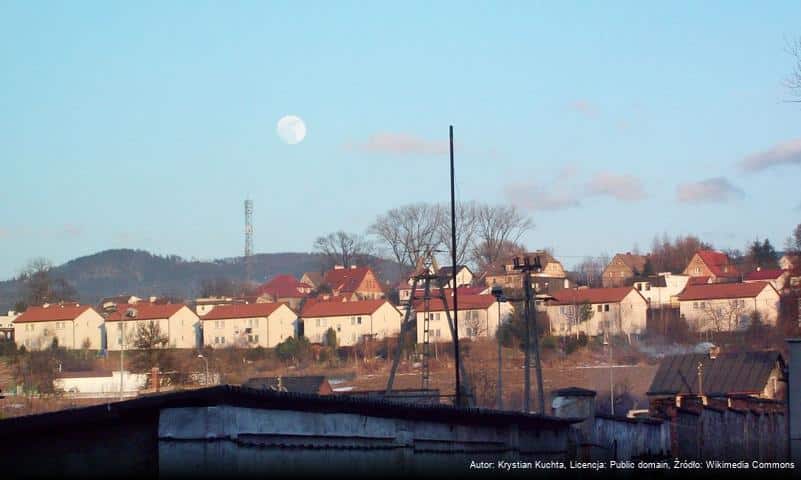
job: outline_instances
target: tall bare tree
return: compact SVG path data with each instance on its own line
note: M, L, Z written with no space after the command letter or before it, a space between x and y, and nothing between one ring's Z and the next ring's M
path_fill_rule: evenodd
M424 203L415 203L392 209L386 213L379 216L367 231L378 238L391 252L396 261L406 270L413 268L421 258L425 256L428 251L439 248L441 244L439 235L444 218L443 210L440 206Z
M503 254L510 244L517 244L522 235L533 228L534 224L531 220L520 213L516 207L505 205L492 206L488 205L482 205L477 208L476 217L476 244L472 251L473 259L477 267L481 270L499 265L504 259Z
M602 283L602 275L607 263L603 263L601 257L596 257L586 256L576 267L576 271L578 275L578 279L579 283L592 287L600 287Z
M456 260L459 265L464 264L474 247L477 230L477 214L480 207L476 202L457 202L455 206L456 214ZM443 205L439 205L442 212L442 221L439 226L438 236L439 242L447 253L447 259L446 264L450 264L452 259L451 218L451 211L449 206Z
M373 251L373 247L372 243L359 234L347 233L343 231L339 231L317 238L314 243L314 250L322 254L325 259L324 269L329 269L336 265L342 265L347 268L353 265L362 264L366 263L367 258Z
M787 50L793 57L794 63L792 72L786 82L787 88L790 90L793 97L788 101L799 103L801 103L801 37L793 42L789 42Z
M25 306L34 305L40 305L44 303L52 303L62 301L73 301L77 300L78 295L74 287L68 283L65 279L52 275L53 264L45 258L37 258L28 262L18 278L23 282L23 302Z

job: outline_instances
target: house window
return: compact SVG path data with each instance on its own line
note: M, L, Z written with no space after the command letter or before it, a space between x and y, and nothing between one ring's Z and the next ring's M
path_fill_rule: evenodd
M317 319L316 320L316 326L319 327L321 326L321 319L319 318Z
M351 317L351 325L355 325L356 319L355 317Z
M651 286L649 283L645 285L645 289L646 291L650 291L651 290Z
M441 336L441 332L440 329L436 329L435 332L435 337L439 337Z
M605 304L604 307L604 311L607 312L611 309L610 308L609 304Z
M597 305L597 310L598 312L602 312L602 305Z
M693 302L693 309L699 309L699 305L698 302Z
M362 321L361 317L357 317L357 324L361 325Z

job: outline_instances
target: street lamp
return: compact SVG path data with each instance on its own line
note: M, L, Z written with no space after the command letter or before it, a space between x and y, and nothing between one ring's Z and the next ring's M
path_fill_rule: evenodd
M502 287L496 284L492 288L491 293L495 297L498 304L498 322L496 330L496 335L498 351L497 357L498 361L497 395L496 404L496 409L503 410L503 393L502 370L502 344L500 335L501 317L501 302L505 300Z
M205 386L208 386L209 382L209 374L208 359L202 354L198 354L197 358L203 359L205 363Z
M126 313L120 315L120 328L121 334L120 343L121 347L120 352L120 400L123 400L124 370L125 333L125 323L126 319L135 319L138 315L137 309L130 307L124 312ZM112 313L118 312L118 308L116 304L112 304L108 305L105 305L103 309L107 316Z

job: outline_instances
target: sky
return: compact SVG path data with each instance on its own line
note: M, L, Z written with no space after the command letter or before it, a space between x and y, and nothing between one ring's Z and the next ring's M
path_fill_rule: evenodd
M46 257L57 264L109 248L135 248L205 260L242 255L244 247L244 199L253 198L255 252L311 251L315 237L339 230L362 234L380 213L411 202L449 202L448 125L454 125L457 195L459 200L516 205L536 226L521 239L530 249L548 247L568 266L590 255L648 248L655 235L695 234L719 248L742 248L756 237L770 239L779 249L801 218L801 108L783 84L794 69L787 43L801 36L801 2L512 2L267 2L96 2L0 1L0 279L16 275L32 257ZM283 115L298 115L309 129L302 143L287 145L276 133L276 124Z

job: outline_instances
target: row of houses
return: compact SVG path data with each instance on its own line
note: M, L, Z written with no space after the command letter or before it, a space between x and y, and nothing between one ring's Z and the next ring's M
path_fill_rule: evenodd
M165 348L196 348L201 345L219 348L231 346L243 348L252 347L273 348L290 337L304 336L313 343L325 343L328 330L334 330L338 346L353 346L367 339L377 340L399 335L402 319L401 311L385 299L347 301L328 299L308 301L298 314L285 303L239 303L213 306L200 316L185 304L156 304L145 301L116 305L113 313L104 314L89 305L73 304L49 304L31 307L13 318L14 338L18 346L35 350L47 348L55 343L69 349L117 350L144 348L138 341L140 330L157 327ZM465 338L494 335L499 323L509 317L511 306L508 302L497 303L494 297L487 295L465 295L460 301L460 330ZM422 335L425 316L430 316L430 341L450 341L450 332L444 313L445 308L441 300L432 300L428 314L420 304L416 310L417 331Z

